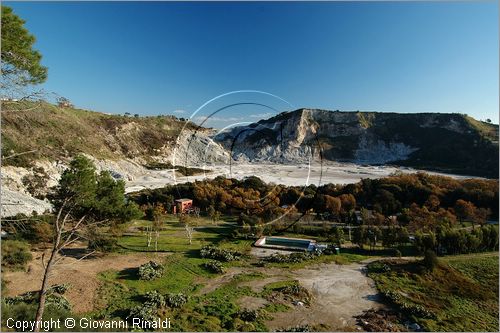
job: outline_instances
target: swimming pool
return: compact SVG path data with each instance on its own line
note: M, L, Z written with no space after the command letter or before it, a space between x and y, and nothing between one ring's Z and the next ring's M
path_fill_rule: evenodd
M255 246L279 249L292 250L309 251L313 251L316 245L316 241L308 239L294 238L287 237L269 236L264 236L255 242Z

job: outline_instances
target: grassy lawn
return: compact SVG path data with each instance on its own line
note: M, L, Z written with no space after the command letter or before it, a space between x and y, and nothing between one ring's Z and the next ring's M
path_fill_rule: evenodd
M499 275L498 258L498 253L462 255L441 258L438 267L432 272L428 272L417 262L377 262L369 265L369 276L375 280L378 289L388 297L388 302L397 304L411 319L430 331L498 331L498 279Z
M158 252L185 252L199 249L204 245L217 243L229 235L233 228L231 224L226 223L222 221L216 225L211 220L204 218L192 219L194 230L191 245L189 242L186 231L183 226L179 224L177 218L169 216L164 218L164 224L159 234L158 243ZM139 252L155 252L155 241L154 232L149 248L147 245L147 236L146 227L151 227L152 222L144 220L136 220L129 224L129 231L119 238L118 244L122 252L128 252L132 251Z
M147 292L156 291L164 295L170 293L182 293L188 296L188 302L181 308L161 308L158 313L161 318L170 317L174 331L267 331L264 320L271 319L274 313L289 311L293 306L285 301L271 301L260 310L256 320L244 320L245 316L238 304L245 297L267 298L271 292L276 293L278 288L294 282L293 281L279 282L268 285L260 292L256 292L247 286L243 286L242 282L266 278L264 274L256 272L254 265L260 260L250 256L253 240L241 239L232 239L228 237L234 228L233 221L221 221L216 224L205 218L194 219L195 228L191 245L184 229L175 217L167 216L160 232L158 242L158 251L171 253L159 260L164 264L165 274L156 280L146 281L138 279L138 267L119 271L107 271L99 275L102 285L98 291L98 303L95 311L90 314L94 319L117 318L125 319L133 307L144 304L144 296ZM210 259L200 258L199 251L201 247L212 243L220 248L237 251L245 255L241 260L222 263L224 267L250 268L220 282L213 281L219 276L209 272L201 265ZM151 245L147 247L147 235L146 228L152 225L151 221L137 220L127 224L127 230L119 240L119 252L125 253L136 252L154 252L154 235ZM371 256L355 253L342 253L338 255L325 255L293 264L265 264L286 270L302 268L314 264L334 262L344 264L361 261ZM216 288L205 294L200 293L206 283L209 288L214 283Z

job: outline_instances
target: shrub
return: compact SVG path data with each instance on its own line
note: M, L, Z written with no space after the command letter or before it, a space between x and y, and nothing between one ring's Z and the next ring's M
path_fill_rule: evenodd
M56 293L61 295L65 294L68 289L69 289L71 285L66 283L62 284L60 284L52 285L48 290L49 293Z
M425 253L424 258L422 262L425 267L430 271L432 272L438 265L438 260L435 252L430 250L426 250Z
M111 236L100 234L99 235L95 234L91 239L90 237L88 244L88 248L92 250L96 250L102 252L111 252L116 249L117 245L117 238Z
M50 307L54 309L63 310L69 312L71 311L71 306L65 297L54 291L58 287L57 285L48 289L47 293L45 306ZM23 303L26 304L38 304L38 292L29 292L13 297L6 297L4 300L5 304L10 305L15 305Z
M129 315L125 318L127 319L131 319L136 318L140 319L144 321L153 321L157 319L157 310L154 306L143 304L145 305L140 305L136 306L131 309L130 310Z
M163 275L164 269L163 265L160 264L154 261L147 262L149 263L144 264L139 267L139 278L142 280L152 280L160 277Z
M182 307L188 301L188 297L185 295L181 293L177 293L179 294L167 294L166 297L166 302L169 307L178 308Z
M216 261L208 261L210 262L203 263L203 265L202 266L209 271L213 273L217 273L219 274L224 273L224 268L222 264L220 262Z
M299 253L293 253L289 255L278 254L274 254L264 259L265 261L273 263L299 263L305 260L309 260L321 255L321 252L301 252Z
M234 251L223 249L218 248L211 245L206 245L208 246L205 246L200 249L200 253L201 257L206 258L218 260L227 262L237 260L242 256L242 254L236 251Z
M145 296L146 300L146 304L149 304L157 308L166 306L166 301L164 296L154 289L153 291L148 292Z
M410 303L406 302L404 297L397 291L388 290L384 292L383 291L383 295L389 299L407 313L413 315L420 317L427 318L434 318L434 315L424 307L422 305Z
M256 321L259 316L259 315L258 311L254 310L244 309L240 311L237 314L239 318L246 322L252 322Z
M32 260L32 257L28 243L20 241L14 240L3 240L1 245L2 255L2 265L7 267L18 268L24 268L28 261Z
M44 199L46 193L47 183L50 177L43 168L39 167L33 167L33 175L29 174L24 176L21 180L23 185L25 186L27 191L34 197L40 199Z

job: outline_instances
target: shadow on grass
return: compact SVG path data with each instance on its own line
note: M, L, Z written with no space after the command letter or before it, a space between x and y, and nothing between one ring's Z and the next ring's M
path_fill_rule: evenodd
M398 249L402 256L415 256L418 254L416 248L413 246L405 245L407 246L401 246L396 248L374 249L373 250L362 248L355 247L351 248L341 248L340 252L347 254L354 254L368 256L396 256L397 254L396 252Z
M186 257L189 258L197 258L201 259L202 258L200 254L200 250L198 249L189 249L191 250L184 251Z
M128 268L120 271L117 276L118 279L131 280L139 280L138 268L134 268L136 267L132 268Z

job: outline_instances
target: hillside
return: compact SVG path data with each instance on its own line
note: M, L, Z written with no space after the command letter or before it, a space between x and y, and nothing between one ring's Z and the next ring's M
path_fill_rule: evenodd
M452 173L498 178L498 125L488 124L460 114L421 113L405 114L378 112L347 112L303 109L282 113L274 117L243 127L234 128L215 137L221 145L211 144L214 131L188 123L172 116L134 117L107 114L71 108L60 108L47 103L35 104L9 103L2 104L2 127L1 132L3 165L30 167L34 161L66 161L77 153L85 153L97 159L112 161L128 160L144 165L171 161L173 152L177 150L176 163L194 165L206 160L215 161L226 161L229 150L235 160L283 162L307 162L311 156L316 159L364 164L391 164Z
M185 123L172 116L144 117L130 117L100 113L71 108L60 108L47 103L10 103L2 103L2 126L1 130L3 165L28 166L31 161L40 159L55 160L64 160L73 156L78 153L85 153L99 159L142 159L146 162L150 157L164 155L169 153ZM6 157L25 152L29 153L6 158ZM193 125L188 125L186 129L192 129Z
M379 112L348 112L302 109L294 111L282 113L274 117L243 127L234 128L217 136L216 140L232 152L232 158L255 161L271 161L306 162L309 158L351 162L362 164L390 164L469 175L498 178L498 125L481 122L462 114L422 113L406 114Z

